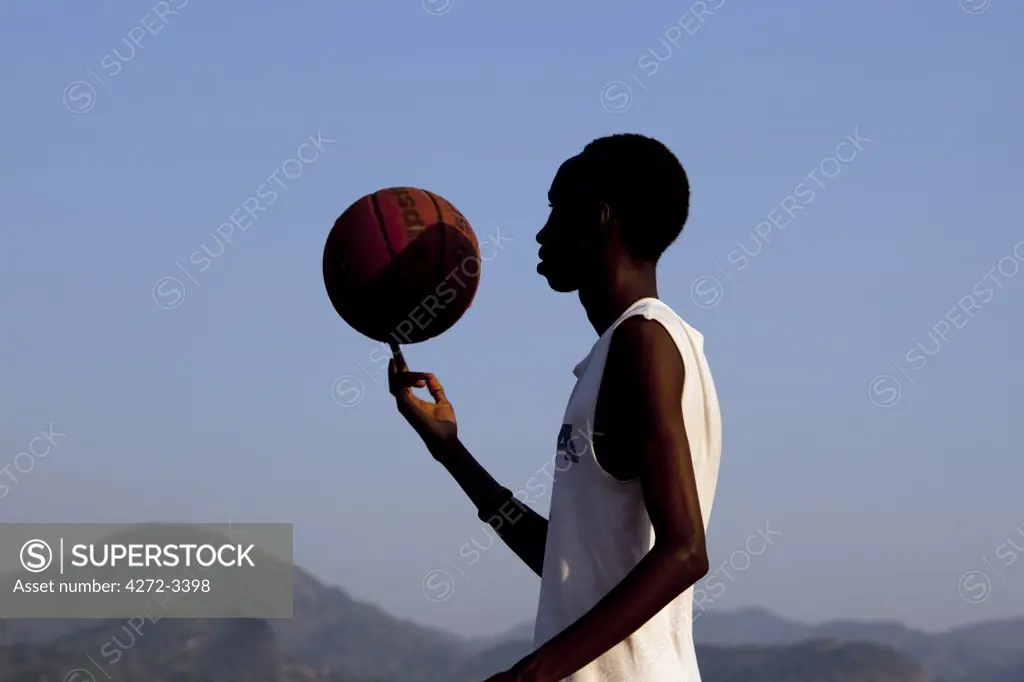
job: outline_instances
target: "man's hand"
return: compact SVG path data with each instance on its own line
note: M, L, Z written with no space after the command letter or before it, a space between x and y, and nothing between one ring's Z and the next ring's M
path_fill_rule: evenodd
M398 345L391 344L392 359L389 365L389 390L395 397L399 411L422 438L429 452L453 477L477 509L478 518L489 525L524 563L537 574L541 574L547 534L547 521L526 505L516 500L512 491L499 485L477 461L459 440L454 410L437 378L433 374L409 372ZM421 399L413 394L413 388L427 388L433 401Z
M446 397L442 386L434 374L409 371L398 344L391 343L392 358L389 364L389 390L395 398L399 412L428 445L451 442L457 438L457 425L453 407ZM422 399L413 394L413 388L427 388L433 402Z

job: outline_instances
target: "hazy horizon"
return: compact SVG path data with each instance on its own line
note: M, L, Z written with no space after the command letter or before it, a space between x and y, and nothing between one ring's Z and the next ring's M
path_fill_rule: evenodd
M692 187L691 220L658 269L660 296L701 333L724 413L723 455L708 537L713 574L700 584L708 610L762 606L794 620L895 620L929 630L1024 614L1024 527L1019 388L1024 371L1024 237L1019 210L1024 6L1002 0L949 0L912 6L872 0L848 6L811 0L755 5L729 0L594 7L577 2L488 5L452 0L345 6L323 0L233 6L184 0L52 4L15 0L0 8L0 70L6 105L0 157L7 181L0 186L0 521L293 522L297 565L396 616L462 633L498 633L534 617L539 580L483 528L470 504L398 415L384 385L385 355L336 316L324 292L320 260L328 230L344 208L366 193L398 184L429 188L457 205L479 237L485 261L475 304L451 331L404 351L412 370L436 371L454 404L464 443L504 486L534 490L538 512L548 513L546 476L576 365L596 339L575 297L554 295L536 273L536 233L548 215L546 191L558 165L599 135L635 131L662 139L687 167Z
M821 619L804 619L792 617L776 609L756 604L750 604L742 606L729 608L719 608L711 607L705 612L726 615L752 611L766 613L785 621L815 627L838 622L853 622L883 624L895 624L929 634L940 634L983 624L1024 620L1024 613L1010 616L991 618L984 617L945 627L929 627L925 625L913 625L895 618L853 618L840 615ZM380 607L389 615L425 627L439 629L468 639L492 639L505 636L521 629L533 628L533 619L526 620L497 628L493 631L474 628L461 631L391 612L372 601L368 601L341 586L314 575L320 582L329 587L341 589L354 600Z

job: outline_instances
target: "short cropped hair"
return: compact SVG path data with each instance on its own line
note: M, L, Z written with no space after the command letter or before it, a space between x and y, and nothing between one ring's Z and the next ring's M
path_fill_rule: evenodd
M678 238L688 217L690 192L687 174L676 156L660 141L638 134L616 134L594 140L586 146L580 156L591 191L608 204L613 214L619 218L626 248L634 258L644 261L657 261L667 248Z

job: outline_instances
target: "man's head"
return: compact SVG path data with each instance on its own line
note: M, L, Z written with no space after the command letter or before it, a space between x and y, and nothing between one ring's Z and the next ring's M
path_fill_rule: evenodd
M689 208L689 184L685 171L673 153L657 140L637 134L618 134L594 140L579 154L564 162L557 172L549 191L550 216L537 236L541 261L537 269L557 292L571 292L587 286L612 268L628 263L653 264L679 235L687 219Z

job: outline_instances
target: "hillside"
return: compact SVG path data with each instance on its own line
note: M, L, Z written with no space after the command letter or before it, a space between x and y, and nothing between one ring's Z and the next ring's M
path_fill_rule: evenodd
M814 640L793 645L769 647L746 646L726 647L698 645L697 652L702 678L705 682L815 682L933 682L916 663L891 648L868 643L841 643L834 640ZM473 679L480 680L513 664L530 650L530 641L505 643L478 654L464 670L466 680Z
M325 586L306 572L296 569L294 580L294 619L271 621L282 650L292 657L316 668L333 670L357 680L399 678L405 682L431 682L437 673L450 674L458 670L465 660L465 640L444 631L428 628L395 618L373 605L357 601L338 588Z
M694 624L694 637L698 644L727 647L748 646L786 646L817 639L832 639L844 642L865 642L888 646L918 663L931 676L946 682L1024 682L1024 618L989 622L962 627L940 633L929 633L890 622L865 622L842 620L813 625L787 619L765 609L744 609L733 611L708 611L700 613ZM509 632L524 632L527 626L522 626ZM526 639L511 636L505 639Z
M50 645L20 645L0 649L0 680L7 682L92 682L109 678L109 682L352 682L398 682L407 678L408 669L385 677L356 677L340 671L331 671L284 654L275 639L274 631L266 622L249 620L187 621L162 620L134 642L121 635L119 656L102 655L104 643L110 643L111 631L99 626ZM698 651L704 682L868 682L931 682L914 663L889 648L872 645L814 641L786 647L701 647ZM508 642L467 662L457 673L441 673L423 665L421 677L436 682L478 682L515 662L529 648L527 643ZM83 652L92 652L93 663Z
M703 678L711 682L747 682L751 680L787 682L801 680L820 682L930 682L929 678L917 664L888 647L866 643L841 643L834 640L815 640L782 647L698 647L698 658Z
M48 645L24 644L0 648L0 679L4 682L92 682L97 679L112 682L136 682L142 680L154 682L349 682L344 679L324 674L300 663L280 660L273 631L266 622L255 620L225 620L207 621L163 620L142 628L142 635L132 639L120 627L124 623L104 623Z
M849 642L866 642L887 645L918 662L931 675L947 682L988 682L985 671L1001 670L1024 664L1024 619L1005 620L963 627L936 634L928 633L896 623L877 622L835 621L817 625L809 625L789 620L763 609L748 609L730 612L704 612L694 623L695 638L699 643L732 646L743 645L780 645L821 638L829 638Z
M530 627L515 628L502 638L472 640L396 618L373 605L358 601L339 588L327 586L300 569L294 569L294 618L290 620L165 620L144 624L138 634L125 627L125 621L6 621L6 642L24 642L0 650L0 682L94 682L87 677L64 680L69 669L92 665L86 655L104 667L114 682L300 682L478 682L518 661L530 648ZM933 636L895 624L840 622L816 626L789 621L767 611L755 610L726 613L706 613L695 623L704 682L727 682L743 679L771 682L948 682L1024 682L1024 658L1018 645L1024 621L993 622ZM100 672L94 672L97 682L107 680Z
M319 670L336 670L353 679L361 681L399 677L405 682L431 682L437 672L448 674L457 672L465 661L469 644L467 640L445 631L425 627L393 617L374 605L356 600L339 588L327 586L297 567L293 572L294 618L268 621L274 633L278 647L296 661ZM10 644L36 644L57 642L72 649L97 651L101 645L112 637L128 640L134 633L124 631L124 620L93 621L41 620L0 621L4 628L2 643ZM185 622L194 628L199 621L163 619L143 628L143 637L134 636L141 644L166 631L177 631ZM172 637L170 647L176 646Z

